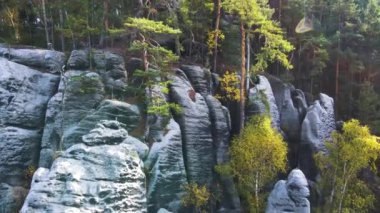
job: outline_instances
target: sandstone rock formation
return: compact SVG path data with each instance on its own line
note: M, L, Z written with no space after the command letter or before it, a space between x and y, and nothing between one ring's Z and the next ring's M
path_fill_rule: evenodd
M305 176L300 169L294 169L289 175L287 180L281 180L276 183L272 191L269 196L268 201L266 212L269 213L281 213L285 212L294 213L310 213L310 203L308 200L310 193L307 180Z
M0 202L2 210L6 212L10 212L18 208L24 198L30 181L26 176L28 169L33 170L38 164L38 158L45 116L45 111L48 102L55 92L59 81L59 77L48 73L47 66L42 66L43 61L35 61L40 59L28 58L22 50L7 49L6 58L0 58L0 186ZM29 64L31 59L46 72L39 71L18 63ZM8 60L10 58L19 63ZM38 52L32 51L36 54L40 54ZM5 51L2 47L0 51ZM34 54L29 57L35 57Z
M39 212L141 212L146 212L145 179L142 160L139 156L137 147L144 147L136 138L133 143L124 142L130 137L122 124L116 121L101 121L95 129L91 130L89 134L83 136L83 142L72 146L56 159L50 169L47 169L42 167L37 170L33 178L31 189L21 211L26 213ZM143 150L147 153L148 147L145 146Z

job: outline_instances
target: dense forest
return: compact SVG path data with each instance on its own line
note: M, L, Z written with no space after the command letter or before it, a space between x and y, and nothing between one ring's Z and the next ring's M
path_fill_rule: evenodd
M368 212L380 208L376 200L380 200L379 189L370 184L379 180L379 174L375 169L379 168L380 102L380 0L109 0L0 0L0 48L15 48L56 50L74 58L72 50L87 50L84 54L90 71L100 69L96 60L101 61L99 50L111 51L109 62L104 62L104 69L126 59L137 58L139 64L120 88L103 86L97 75L84 79L82 75L75 76L75 72L83 68L78 65L59 68L61 81L65 88L54 91L62 96L62 115L65 111L64 95L71 95L80 97L97 92L112 93L110 98L104 94L103 99L131 100L135 103L144 102L144 124L137 124L146 127L144 138L150 130L149 116L163 116L166 123L172 117L181 121L181 111L186 109L180 98L176 101L166 101L170 88L172 97L178 88L175 70L189 64L207 68L211 74L197 78L217 84L215 88L210 86L203 96L214 95L231 115L231 128L226 137L224 159L213 159L209 171L213 186L189 181L200 168L190 175L188 164L203 160L201 150L193 161L189 160L186 133L188 127L182 123L184 146L179 155L185 159L187 178L180 204L194 212L216 212L219 207L223 209L223 198L218 198L217 194L224 194L215 187L235 181L243 212L262 212L266 208L268 197L276 179L286 177L290 170L300 168L303 179L318 184L313 189L310 202L314 212ZM262 76L286 84L292 100L301 100L296 113L278 109L278 114L300 125L312 118L307 117L307 110L319 96L320 104L327 109L332 105L332 115L320 115L333 120L324 119L321 123L334 123L328 137L322 136L314 140L329 139L320 150L305 150L308 156L304 158L300 145L291 144L302 141L300 128L284 125L277 127L270 112L270 101L264 92L257 90L257 95L267 111L264 115L250 116L248 103L251 89L265 83ZM100 129L123 132L116 119L115 123L101 121ZM61 152L65 141L63 120L57 145L52 150ZM199 92L190 89L185 92L195 104ZM76 94L69 90L65 93L70 84L74 92L76 84L83 85ZM316 130L311 127L303 131L311 135L329 126ZM127 68L115 66L117 71L115 79ZM148 152L156 141L145 140ZM367 184L366 174L370 174L377 180ZM28 167L29 183L36 168ZM154 209L162 203L150 198ZM331 104L324 94L334 97ZM86 141L87 135L83 139L84 143L91 143L92 137ZM72 69L70 75L65 76L66 69ZM201 87L204 82L190 82ZM290 173L289 178L298 175L296 171ZM3 58L11 58L11 50ZM212 101L205 104L212 110ZM212 141L217 133L212 129ZM148 177L153 179L151 173L144 171ZM218 158L220 150L211 157ZM162 91L164 98L156 96ZM298 162L301 158L310 162ZM308 174L304 169L314 171Z
M375 0L352 0L348 1L332 0L270 0L268 6L248 9L259 10L279 26L278 33L291 43L294 49L280 56L275 52L263 52L267 41L257 23L246 24L247 46L251 62L246 66L251 73L266 71L306 91L310 99L321 91L335 97L337 117L343 120L354 117L369 125L374 133L380 133L379 114L379 78L380 15L379 2ZM60 0L16 0L10 1L2 0L0 5L0 40L6 44L23 44L65 51L81 48L113 48L125 53L137 35L135 30L124 25L129 17L142 17L163 22L167 25L181 30L181 34L175 35L175 39L157 38L160 44L173 50L181 59L205 65L221 75L228 70L233 71L239 70L240 58L237 53L240 48L240 34L238 25L229 25L230 22L238 21L232 6L222 5L230 2L193 0L177 1L163 0L159 1L147 0L105 1L87 0L64 1ZM285 66L275 57L286 57L294 67ZM263 66L260 60L266 54L273 54L264 67L254 66L258 65ZM284 48L283 44L274 44L280 48ZM253 21L261 18L253 17Z

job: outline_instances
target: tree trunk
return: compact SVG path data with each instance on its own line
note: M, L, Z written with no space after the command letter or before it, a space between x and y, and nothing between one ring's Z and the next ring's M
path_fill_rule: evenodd
M51 37L50 35L51 41L51 49L54 49L55 44L54 37L54 24L55 26L54 20L52 16L53 15L50 15L51 25L51 31L50 29L51 33Z
M218 39L219 41L218 34L220 26L221 10L221 0L214 0L215 19L215 37L214 39L215 45L213 53L213 72L216 73L217 71L217 65L218 47Z
M46 42L48 48L50 46L50 42L48 28L47 18L46 13L45 0L42 0L42 7L43 11L44 25L45 30Z
M343 212L342 211L342 205L345 193L346 193L346 190L349 177L347 177L347 162L344 163L344 168L343 168L344 170L343 175L342 177L344 181L343 181L344 183L341 190L341 196L339 201L338 212L339 213Z
M256 211L257 212L259 212L259 172L256 172L255 183L255 199L256 205L255 203Z
M103 3L103 28L101 36L99 43L99 45L103 47L104 45L104 41L109 28L109 21L108 17L109 11L109 6L110 0L104 0Z
M250 83L250 68L251 64L250 66L251 50L251 44L249 34L248 32L246 35L246 45L247 51L246 49L247 54L246 69L247 74L246 77L246 91L249 91Z
M62 29L64 26L63 10L62 7L62 0L60 2L59 16L60 26ZM61 47L61 51L64 52L65 50L65 40L63 32L60 33Z
M334 104L335 102L335 108L336 116L338 119L338 106L339 90L339 83L340 61L338 57L336 64L335 75L335 99Z
M246 85L245 87L246 73L246 33L243 22L240 23L241 41L241 70L240 89L240 131L244 128L245 116L245 93Z

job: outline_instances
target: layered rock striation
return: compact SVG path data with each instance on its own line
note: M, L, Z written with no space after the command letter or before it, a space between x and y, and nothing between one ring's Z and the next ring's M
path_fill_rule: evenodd
M168 88L154 87L147 94L147 100L160 99L165 103L180 105L181 111L170 110L164 115L159 113L147 114L141 103L137 103L125 89L128 83L138 86L141 79L128 79L126 75L141 67L141 61L133 59L127 72L123 56L112 52L100 50L73 50L66 64L64 54L52 50L16 49L0 46L0 206L7 212L19 210L24 204L21 212L186 212L180 201L185 192L183 186L191 182L207 186L209 190L223 195L207 210L223 212L240 212L240 200L231 178L221 176L214 171L215 166L228 162L232 126L230 112L212 95L219 77L201 66L183 65L172 74ZM246 119L255 114L268 113L272 118L272 123L288 142L290 167L303 170L294 170L286 181L278 182L270 198L271 209L280 210L286 205L294 212L306 212L307 206L303 172L307 179L315 180L317 173L312 157L315 152L324 150L324 142L335 128L333 99L322 93L314 103L308 104L303 92L272 77L259 76L259 83L250 89ZM30 176L38 168L33 177L29 194ZM155 103L147 101L147 108Z

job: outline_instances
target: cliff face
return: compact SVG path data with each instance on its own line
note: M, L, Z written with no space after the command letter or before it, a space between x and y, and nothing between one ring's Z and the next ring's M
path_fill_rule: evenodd
M209 71L198 66L183 65L172 75L168 94L164 94L160 88L154 88L151 94L180 105L182 110L169 116L151 115L145 116L140 104L133 102L123 90L128 81L125 58L111 52L96 50L91 54L82 50L72 52L67 62L62 53L54 51L0 48L0 162L0 207L7 213L22 208L22 212L155 212L162 211L181 212L188 211L180 205L180 198L184 193L182 185L193 182L221 191L223 197L211 208L226 212L240 212L240 203L232 180L214 173L214 165L227 163L231 129L230 112L212 95L213 87L212 76ZM298 167L302 169L287 180L302 184L298 187L304 187L302 171L309 180L315 180L316 172L311 157L314 152L324 149L323 142L335 128L333 100L322 93L319 99L309 106L302 92L276 79L260 77L260 83L250 90L248 115L263 113L268 108L272 116L273 124L285 137L289 145L291 168ZM293 200L292 195L281 199L280 195L271 197L272 209L277 208L275 199ZM140 64L135 60L127 64L128 72L132 72ZM286 192L285 182L277 183L275 190ZM302 194L303 203L308 194ZM34 180L30 179L35 167Z

